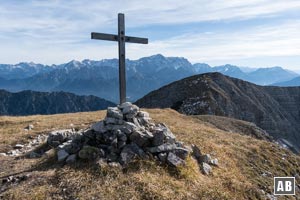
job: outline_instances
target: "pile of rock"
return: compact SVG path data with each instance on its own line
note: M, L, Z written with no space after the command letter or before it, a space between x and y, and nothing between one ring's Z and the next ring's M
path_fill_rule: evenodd
M127 102L115 107L108 107L107 114L104 120L94 124L88 130L81 130L76 132L70 129L51 132L48 137L47 142L51 147L56 148L58 161L69 163L75 162L77 159L92 160L99 158L105 162L118 164L125 166L131 161L136 158L145 159L152 157L157 159L161 162L176 167L180 165L184 165L187 157L193 150L189 147L185 146L183 142L177 141L174 135L166 125L162 123L155 124L151 122L151 119L148 113L140 110L137 106Z

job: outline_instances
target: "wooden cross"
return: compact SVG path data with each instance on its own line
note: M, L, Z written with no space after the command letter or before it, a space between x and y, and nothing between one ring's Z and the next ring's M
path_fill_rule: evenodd
M91 35L91 39L106 40L112 41L116 41L118 42L119 52L119 88L120 100L120 104L124 103L126 100L126 78L125 71L126 73L125 66L125 42L136 43L144 44L148 44L148 39L146 38L133 37L129 36L125 36L125 25L124 14L120 13L118 15L118 35L111 34L99 33L92 32Z

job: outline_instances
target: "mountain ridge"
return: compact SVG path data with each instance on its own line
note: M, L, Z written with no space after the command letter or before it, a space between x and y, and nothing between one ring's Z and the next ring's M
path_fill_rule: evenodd
M0 115L22 115L45 114L49 114L66 113L88 111L93 111L98 110L105 109L109 106L114 106L115 104L111 102L105 100L91 95L89 96L78 96L74 94L65 92L37 92L28 90L16 93L13 93L0 89Z
M73 60L65 64L48 66L47 70L38 72L37 70L30 75L24 72L24 77L20 78L18 73L13 79L14 73L7 76L8 72L3 72L6 68L1 71L1 64L0 67L0 88L15 92L24 90L45 91L43 92L58 91L63 91L75 93L79 95L93 95L107 99L114 102L118 102L118 59L107 59L96 61L86 59L82 61ZM212 67L204 63L199 63L193 64L183 57L165 57L160 54L141 58L137 60L126 60L127 93L129 101L135 101L148 93L165 85L183 78L202 73L213 72L219 72L232 77L238 78L259 84L271 84L277 82L289 80L300 75L278 67L270 68L260 68L254 71L249 72L245 72L238 67L230 64ZM41 64L33 64L38 66Z
M265 130L276 139L284 138L296 146L295 151L299 152L300 135L298 133L300 129L300 106L298 105L300 100L300 87L288 88L283 88L272 86L260 86L239 79L233 78L217 73L208 73L206 74L192 76L172 83L150 93L137 101L136 104L141 107L152 108L172 108L182 113L190 115L197 115L202 114L216 115L230 117L255 123L259 127Z

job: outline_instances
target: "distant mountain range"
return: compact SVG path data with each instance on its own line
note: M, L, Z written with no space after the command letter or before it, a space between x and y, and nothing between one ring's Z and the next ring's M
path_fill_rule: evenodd
M78 96L74 94L65 92L42 92L24 91L16 93L12 93L4 90L0 90L0 115L22 115L45 114L49 114L66 113L75 112L92 111L105 109L109 106L115 106L115 104L95 96Z
M0 88L15 92L24 90L47 91L63 91L70 92L81 95L94 95L114 102L118 102L118 59L106 59L101 61L85 60L81 62L75 61L59 65L53 65L49 66L45 65L30 63L22 63L14 65L0 65ZM191 64L187 59L179 57L165 57L159 54L135 60L126 60L127 90L127 97L129 101L133 101L152 91L172 82L193 75L210 72L218 72L233 77L249 81L256 84L263 85L268 85L291 80L299 75L293 72L284 69L280 67L251 69L253 68L239 67L227 64L227 65L212 67L204 63Z
M298 77L297 77L293 79L288 81L280 82L273 84L275 86L287 87L296 86L300 86L300 76Z
M293 150L300 153L300 136L299 132L300 128L300 87L286 87L260 86L238 79L225 76L220 73L206 73L208 74L196 75L174 82L148 94L135 103L139 106L149 108L172 108L182 113L190 115L201 115L205 114L214 115L225 116L255 123L259 127L265 130L277 140L285 139L294 145Z

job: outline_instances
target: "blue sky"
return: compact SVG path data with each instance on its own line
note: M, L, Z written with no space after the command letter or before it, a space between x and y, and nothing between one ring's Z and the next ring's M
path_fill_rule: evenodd
M58 64L74 60L92 59L97 60L117 57L117 43L113 42L90 40L90 32L96 32L117 33L117 12L125 13L126 35L149 37L149 45L127 44L126 50L127 58L134 59L160 53L166 56L178 56L187 58L193 63L204 62L214 66L228 63L238 65L254 67L269 67L279 65L292 70L300 71L300 0L232 0L228 1L220 0L199 0L195 1L159 0L140 1L136 0L125 1L55 0L50 1L34 0L0 0L0 63L17 63L23 61L31 61L46 64Z

